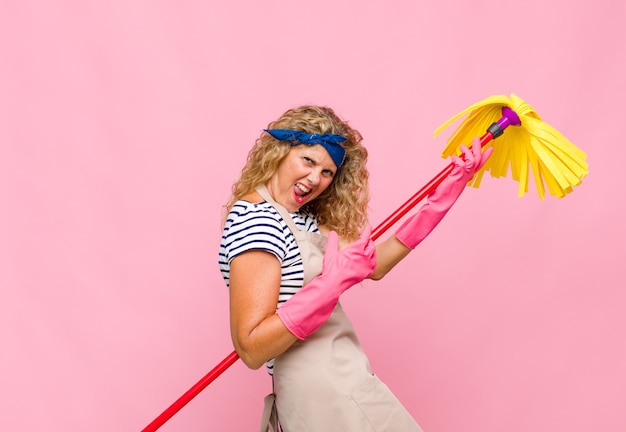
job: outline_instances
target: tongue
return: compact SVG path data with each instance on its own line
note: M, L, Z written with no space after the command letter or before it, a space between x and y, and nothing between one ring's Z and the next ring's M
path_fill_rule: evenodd
M294 186L293 189L294 195L296 202L300 203L304 202L305 198L307 194L302 191L298 186Z

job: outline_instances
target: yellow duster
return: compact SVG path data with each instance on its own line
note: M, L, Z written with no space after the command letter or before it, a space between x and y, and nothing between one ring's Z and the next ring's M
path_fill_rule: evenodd
M506 177L510 170L513 179L519 182L518 196L523 196L527 190L531 171L539 197L544 200L546 187L551 195L561 198L572 191L574 186L579 185L582 178L589 172L585 154L554 128L545 122L530 105L512 93L509 98L503 95L492 96L474 104L451 118L435 130L434 135L438 136L442 131L463 116L467 116L448 139L447 144L441 156L446 158L453 154L460 154L459 149L460 144L470 144L473 138L482 134L501 117L503 108L507 107L513 110L519 118L521 125L508 128L497 142L490 141L482 145L494 147L494 152L488 161L469 183L475 187L479 186L486 170L495 178Z

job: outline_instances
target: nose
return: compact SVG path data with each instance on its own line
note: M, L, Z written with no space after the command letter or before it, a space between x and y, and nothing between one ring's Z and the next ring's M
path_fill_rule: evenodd
M312 169L307 178L311 185L315 186L319 184L321 175L321 170L316 169Z

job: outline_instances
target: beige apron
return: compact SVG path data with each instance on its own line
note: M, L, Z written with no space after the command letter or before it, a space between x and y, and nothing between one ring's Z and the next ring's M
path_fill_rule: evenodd
M298 341L274 360L273 375L274 392L265 398L265 404L260 431L280 432L278 422L284 432L420 432L420 427L392 393L371 371L369 362L362 349L351 322L338 303L329 319L314 333L304 341ZM262 187L257 190L266 201L274 206L295 236L303 261L305 285L321 273L326 238L319 234L298 230L286 209L272 200L266 188Z

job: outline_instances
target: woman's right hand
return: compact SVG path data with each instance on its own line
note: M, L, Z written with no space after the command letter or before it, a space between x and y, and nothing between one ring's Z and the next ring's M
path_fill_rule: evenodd
M358 239L339 251L339 240L336 231L331 231L328 235L323 262L323 267L321 276L334 280L343 290L342 292L372 275L376 266L376 249L374 243L371 239L372 226L367 225Z
M298 338L303 340L317 330L330 316L343 292L371 275L376 265L376 248L370 237L371 233L371 226L367 226L359 239L343 249L339 250L337 233L330 231L324 256L322 274L314 279L301 289L278 309L277 314L287 329Z

